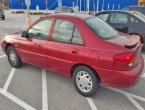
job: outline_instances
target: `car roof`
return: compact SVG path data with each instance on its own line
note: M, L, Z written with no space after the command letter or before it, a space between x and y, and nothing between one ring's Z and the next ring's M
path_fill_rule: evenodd
M96 15L101 13L105 13L109 12L107 13L114 12L125 13L132 14L137 13L141 13L137 11L126 11L122 10L124 11L120 10L110 10L108 11L102 11L97 13Z
M96 16L98 14L105 13L116 12L123 13L132 14L136 12L137 13L139 12L137 11L126 11L122 10L124 11L120 10L110 10L108 11L102 11L97 13Z
M137 8L145 8L145 6L128 6L126 7Z
M118 10L108 10L104 11L101 11L97 13L101 13L112 12L119 12L130 13L130 11L126 11Z
M53 13L55 14L46 15L41 18L55 17L69 18L72 17L70 18L75 18L79 19L84 20L88 18L94 17L95 16L85 14L73 13Z

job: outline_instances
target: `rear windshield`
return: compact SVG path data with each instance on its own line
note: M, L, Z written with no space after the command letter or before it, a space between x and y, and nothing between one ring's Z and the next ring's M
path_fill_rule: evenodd
M133 12L133 14L144 22L145 22L145 17L142 13L138 12Z
M143 14L145 14L145 7L133 7L132 6L131 11L138 11Z
M89 18L85 20L85 23L90 27L88 28L92 28L91 29L95 34L100 36L101 38L106 39L110 39L115 38L119 36L117 31L110 26L105 22L99 18L95 17L91 17L93 18Z

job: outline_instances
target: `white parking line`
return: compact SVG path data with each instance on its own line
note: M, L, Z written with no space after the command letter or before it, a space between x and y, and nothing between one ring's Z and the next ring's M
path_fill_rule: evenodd
M103 87L114 91L122 94L130 96L137 99L145 102L145 98L143 98L143 97L132 94L125 91L124 91L110 87L104 87L103 85Z
M6 55L2 55L1 57L0 55L0 59L6 57Z
M86 97L86 99L88 102L91 108L91 110L98 110L92 99L88 97Z
M42 110L48 110L48 103L47 90L47 85L46 74L46 70L44 69L42 69Z
M145 78L145 73L143 73L141 77L144 78Z
M6 82L3 88L4 91L8 91L7 90L9 86L11 81L16 69L14 68L12 68L11 73L10 71L9 77L8 77Z
M0 93L11 100L16 103L22 107L27 110L36 110L36 109L32 107L18 98L7 92L2 89L0 89Z
M127 95L125 96L135 105L138 110L144 110L144 108L137 103L133 98Z

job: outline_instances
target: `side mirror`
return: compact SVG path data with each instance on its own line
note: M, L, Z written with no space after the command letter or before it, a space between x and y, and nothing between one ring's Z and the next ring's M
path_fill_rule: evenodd
M28 32L26 31L24 31L21 36L21 37L28 38Z

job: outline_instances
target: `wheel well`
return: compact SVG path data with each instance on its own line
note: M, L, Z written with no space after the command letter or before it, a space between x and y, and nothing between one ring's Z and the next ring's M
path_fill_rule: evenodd
M97 73L95 75L99 78L99 82L101 82L101 80L98 74L91 66L84 64L75 64L71 69L71 78L73 75L73 73L76 68L80 66L85 66L89 68L95 73Z
M7 52L7 50L9 46L13 46L11 45L13 44L7 43L5 49L6 54Z

